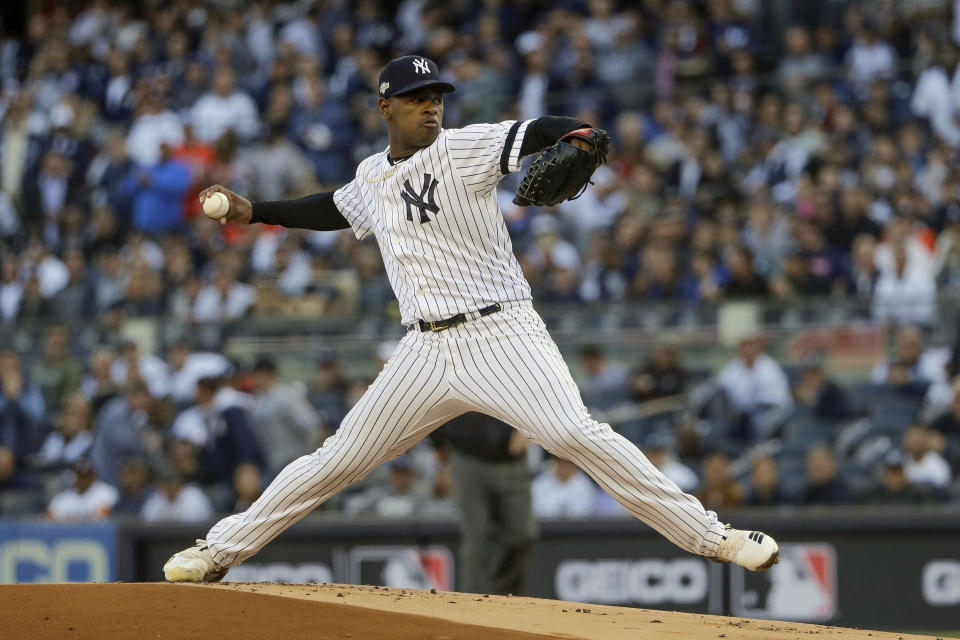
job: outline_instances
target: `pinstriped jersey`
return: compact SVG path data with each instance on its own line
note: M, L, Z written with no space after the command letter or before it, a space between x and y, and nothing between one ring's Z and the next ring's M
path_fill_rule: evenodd
M496 198L496 186L507 173L520 169L520 148L529 122L508 121L494 124L475 124L460 129L442 130L435 142L401 161L391 161L387 150L364 159L359 165L354 179L334 192L334 202L359 240L373 234L378 242L390 282L399 302L403 324L439 320L464 312L475 311L497 302L531 299L530 288L513 253L512 244Z

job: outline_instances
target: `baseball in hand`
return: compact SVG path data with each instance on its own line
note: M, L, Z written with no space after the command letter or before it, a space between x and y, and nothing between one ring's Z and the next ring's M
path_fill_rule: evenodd
M226 195L221 192L215 192L206 197L203 203L203 209L205 214L209 217L215 219L223 218L228 212L229 208L229 201Z

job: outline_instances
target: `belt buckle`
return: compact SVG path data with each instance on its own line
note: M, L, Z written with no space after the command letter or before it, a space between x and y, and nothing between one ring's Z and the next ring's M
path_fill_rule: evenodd
M439 332L447 329L454 325L447 320L440 321L432 321L428 323L431 332Z

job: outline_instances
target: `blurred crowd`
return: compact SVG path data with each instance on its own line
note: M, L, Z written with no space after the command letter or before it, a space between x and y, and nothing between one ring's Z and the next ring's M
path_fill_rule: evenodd
M956 207L959 89L956 20L949 2L793 2L777 20L768 4L749 0L682 0L529 2L294 2L126 3L97 0L26 14L18 27L4 23L0 60L0 323L94 316L118 308L131 317L165 315L184 321L230 321L250 313L350 311L380 315L394 304L374 246L355 243L348 234L289 232L273 228L219 228L200 215L197 190L216 181L253 199L280 199L335 187L352 178L357 161L387 144L373 96L378 70L390 56L417 50L437 60L457 91L447 97L445 125L570 114L611 130L614 152L584 196L548 211L511 204L517 176L506 179L500 197L517 253L539 301L669 301L686 306L740 298L793 299L829 295L861 301L876 318L930 324L937 292L953 292L960 279L960 208ZM351 273L352 296L330 280L333 273Z
M445 126L554 114L576 116L611 131L614 150L583 197L547 210L512 205L518 175L505 178L499 195L515 250L539 303L669 302L684 307L745 298L788 302L815 297L858 301L873 319L905 326L907 352L935 321L937 296L955 293L960 282L960 155L960 14L946 0L765 2L754 0L531 1L165 1L133 3L92 0L43 4L41 11L4 7L0 26L0 337L25 326L46 326L41 350L0 339L0 509L36 511L37 494L55 519L110 511L165 518L181 509L199 518L248 505L282 464L318 445L367 386L364 379L345 379L330 353L318 359L317 379L299 387L278 381L278 364L268 359L243 367L187 341L161 345L156 355L117 338L124 321L160 317L176 323L227 323L255 314L390 314L395 304L374 243L357 243L350 234L215 225L201 214L196 193L215 181L252 199L281 199L334 188L351 178L358 160L386 146L385 129L375 109L376 76L385 60L414 51L435 59L458 91L446 97ZM756 339L743 341L737 356L720 372L687 373L670 349L655 352L650 363L609 363L597 349L584 354L584 400L600 413L630 402L684 396L667 427L644 417L615 425L711 504L812 502L806 476L839 482L837 455L860 466L850 487L819 490L840 502L866 500L877 468L904 500L946 499L957 464L950 358L893 357L866 387L846 390L828 381L821 362L789 376ZM359 510L450 509L446 453L437 441L422 446L328 508ZM542 514L573 513L574 508L552 503L562 494L606 510L593 485L563 461L535 461ZM874 415L876 398L896 400L894 409ZM917 464L938 479L917 481Z
M123 514L154 520L208 520L215 514L246 509L284 465L317 449L366 390L371 378L346 376L339 358L327 349L317 355L312 377L295 383L283 378L274 359L263 355L245 367L217 353L193 351L185 341L172 346L163 359L141 351L133 341L96 349L85 366L66 351L70 328L54 324L46 330L42 357L27 371L14 349L0 350L0 515L40 513L62 522ZM727 363L716 372L686 368L679 351L671 345L658 346L646 361L629 366L590 344L580 350L578 384L590 412L640 447L648 458L682 489L696 494L710 509L723 511L745 506L960 503L960 381L955 349L927 347L920 328L907 325L898 331L890 356L876 363L869 382L841 385L829 377L824 354L812 353L798 363L781 364L767 353L763 334L743 334ZM475 435L454 433L446 426L320 507L350 515L455 517L451 442L468 442L466 453L478 446ZM571 462L553 458L538 447L522 448L530 472L533 512L544 518L629 515ZM380 350L383 365L396 343L385 343Z

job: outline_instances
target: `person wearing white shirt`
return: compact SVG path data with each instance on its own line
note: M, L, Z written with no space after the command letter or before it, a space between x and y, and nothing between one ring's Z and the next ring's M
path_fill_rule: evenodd
M558 458L533 480L531 488L533 509L538 518L547 518L587 517L591 513L595 499L596 489L587 476L568 460Z
M193 312L193 319L198 322L207 322L237 319L245 315L255 302L256 292L252 286L235 281L230 274L221 271L217 275L214 282L201 289L194 303Z
M945 67L938 64L934 64L923 71L918 75L910 103L910 108L913 114L919 117L928 119L933 130L940 139L955 148L960 147L960 128L954 118L957 106L954 102L954 95L952 86Z
M666 437L659 433L655 433L646 439L643 453L653 465L685 492L692 492L699 486L699 479L696 473L677 459L670 447Z
M229 360L221 354L210 352L192 352L188 343L184 341L179 341L170 348L168 355L168 363L170 375L170 392L173 400L181 406L188 405L194 401L197 380L207 377L224 375L231 366Z
M184 140L183 122L178 114L166 108L162 96L154 94L148 96L141 111L133 123L127 136L125 148L128 156L140 167L152 167L161 161L161 147L164 143L172 148L180 147Z
M775 418L793 406L789 384L786 376L779 364L763 351L763 341L759 335L749 335L741 338L738 347L738 356L723 367L717 377L717 381L727 394L734 408L743 416L746 440L766 436L765 432Z
M214 74L214 91L206 93L195 103L191 112L191 119L196 137L205 142L214 142L230 129L242 140L252 139L258 132L260 125L256 104L248 94L235 87L235 74L228 66L220 66Z
M872 305L872 315L878 321L894 321L904 324L916 324L929 325L932 321L936 308L936 288L932 271L919 265L908 263L905 243L897 243L893 252L894 263L892 269L882 270L875 287Z
M888 43L878 39L875 29L870 25L864 25L862 32L856 39L854 44L848 52L846 62L850 79L855 86L862 88L869 82L876 78L889 78L893 76L896 68L896 54L892 46Z
M119 356L113 361L110 372L112 381L117 385L121 387L131 382L133 378L140 379L147 385L151 395L155 398L165 397L170 391L170 378L166 363L157 356L150 354L140 354L138 346L134 341L127 341L120 346Z
M46 299L54 296L62 290L69 282L69 271L64 263L55 256L48 254L43 257L37 264L36 276L39 283L41 293Z
M47 509L47 515L52 521L61 522L92 521L103 519L109 514L119 497L117 489L97 479L91 462L84 458L77 462L74 467L74 484L53 497Z
M904 434L903 445L905 454L904 472L908 480L912 483L941 489L949 486L952 478L950 466L942 456L932 448L932 439L930 430L925 426L917 424L908 428Z
M13 259L7 259L0 266L0 322L9 322L15 319L18 314L23 297L23 286L18 279L17 264Z
M933 385L948 382L946 369L952 355L949 348L925 349L922 331L916 326L909 325L901 328L897 334L894 358L878 362L871 374L871 379L874 384L889 383L891 365L897 365L904 370L907 382L918 382Z
M216 514L209 499L196 485L184 484L182 477L172 469L165 469L160 472L161 476L154 491L147 499L142 508L141 517L147 522L166 521L193 522L211 519Z

